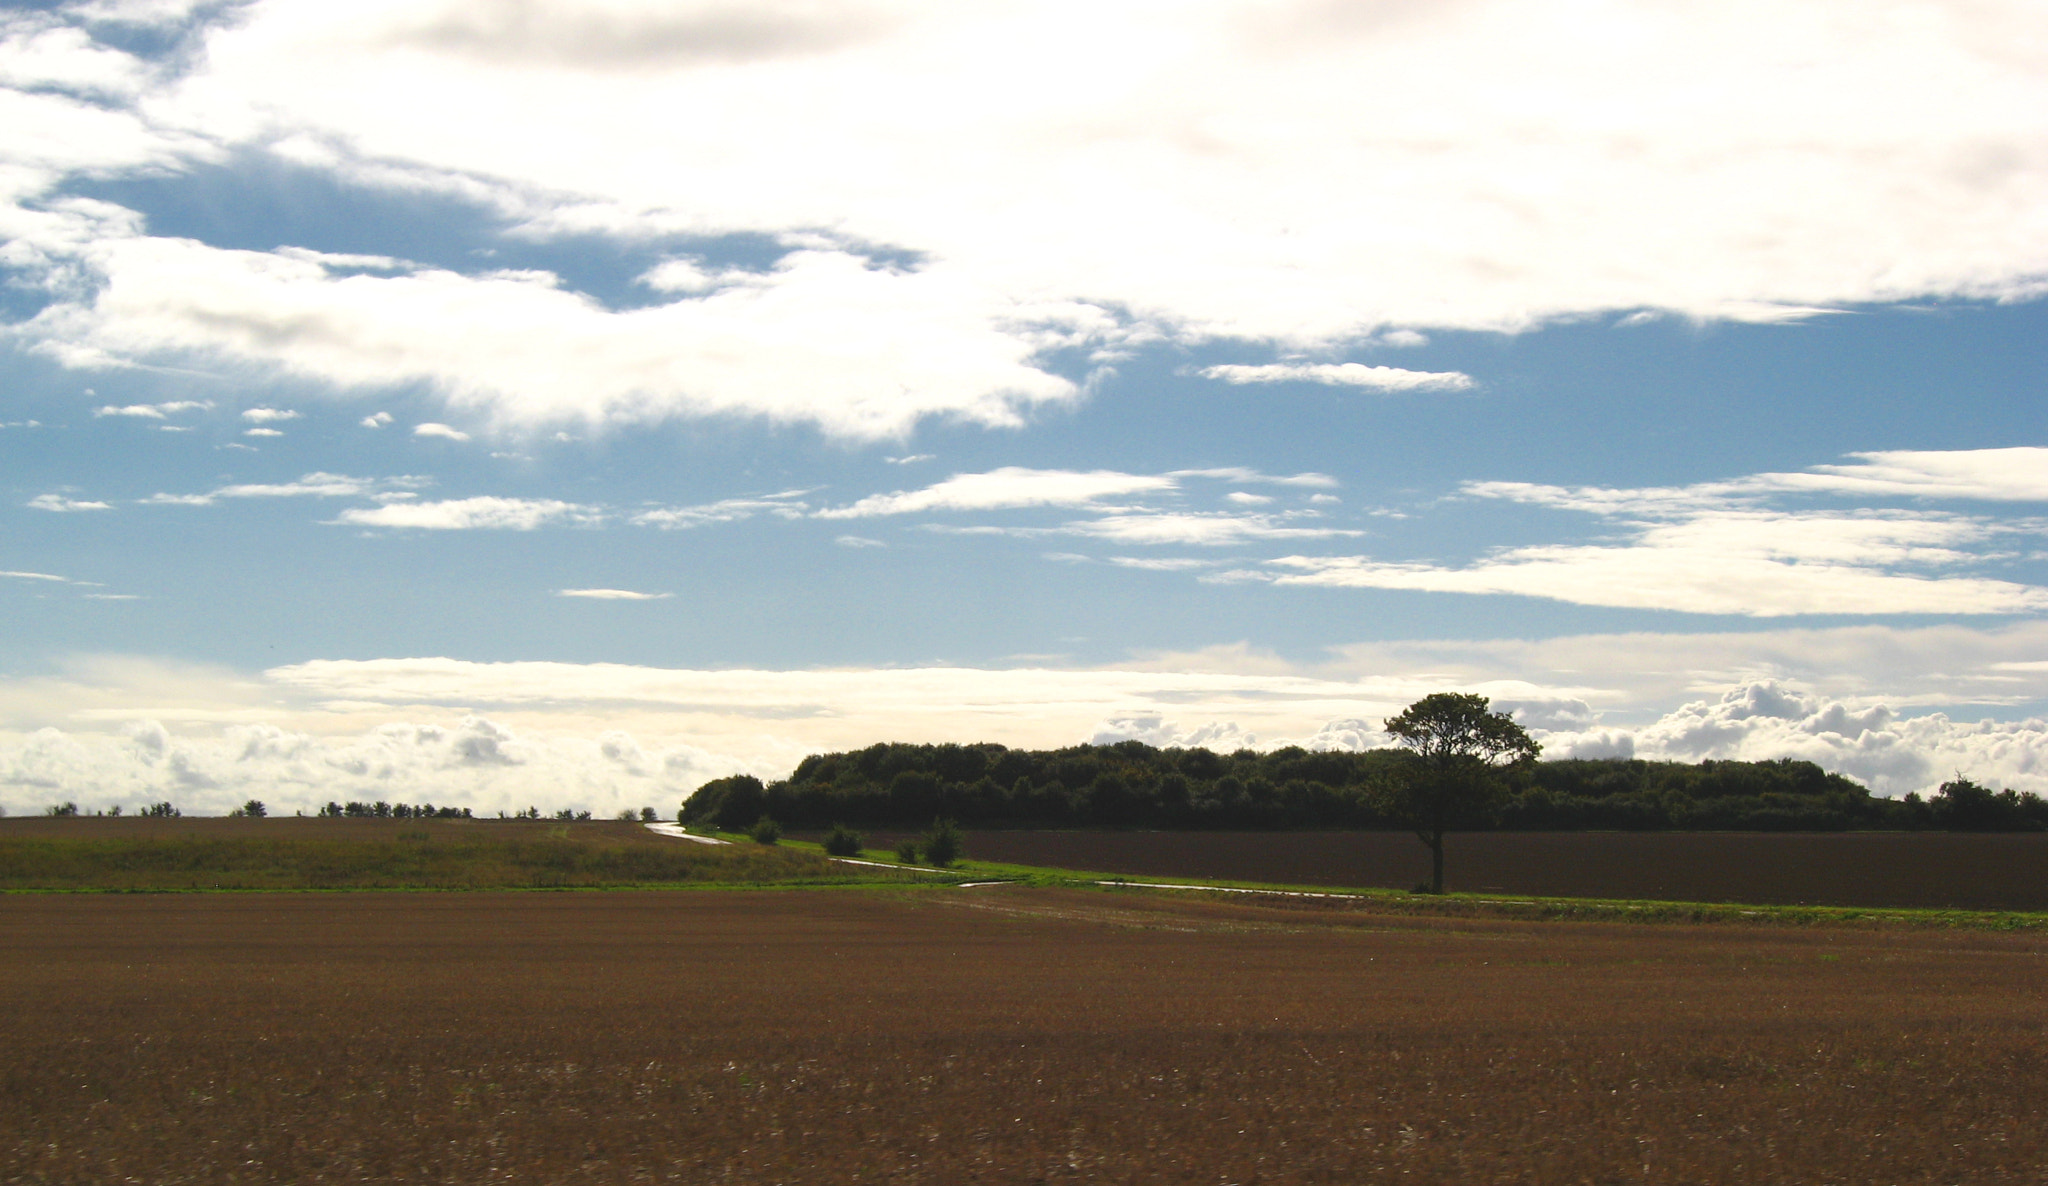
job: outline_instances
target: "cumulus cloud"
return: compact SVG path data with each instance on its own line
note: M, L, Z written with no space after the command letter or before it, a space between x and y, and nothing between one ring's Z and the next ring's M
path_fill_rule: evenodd
M558 523L591 523L603 518L599 508L557 500L481 496L463 499L423 502L396 502L373 508L350 508L342 511L335 521L342 524L371 527L428 530L494 529L527 531Z
M241 414L242 419L258 424L266 424L297 419L301 414L295 410L260 407L244 409Z
M361 427L379 429L393 422L393 418L389 412L379 411L363 418L359 423Z
M265 723L227 725L217 730L173 731L155 719L136 720L119 734L85 733L43 727L10 746L0 743L0 796L11 809L33 811L55 801L76 800L89 810L118 805L130 810L168 799L188 814L223 815L251 797L264 800L273 812L314 811L327 801L382 801L465 806L480 814L511 813L529 807L586 809L602 816L650 805L670 816L680 800L705 780L748 768L742 762L683 743L650 752L625 731L609 730L592 737L526 735L487 717L468 715L443 723L386 723L354 736L322 737Z
M173 798L191 811L224 811L253 796L286 809L346 798L429 799L488 811L523 807L668 805L707 778L743 770L774 777L808 753L863 746L883 737L907 741L988 740L1033 747L1138 739L1157 744L1363 750L1389 744L1380 723L1422 695L1451 688L1486 695L1536 733L1552 757L1807 758L1892 794L1928 789L1959 770L1988 783L2048 792L2048 722L1981 719L1959 708L1977 686L2048 700L2048 625L2028 624L1991 631L1850 629L1717 635L1386 644L1310 670L1239 646L1096 669L942 667L844 670L664 669L609 664L481 663L432 658L309 662L249 675L134 660L77 661L53 676L0 679L0 803L17 812L72 798L87 806ZM1726 671L1730 655L1737 664L1776 655L1786 668L1832 673L1840 694L1782 677L1748 678L1683 695ZM1948 675L1942 655L1958 656L1964 676Z
M1357 363L1329 364L1288 363L1283 364L1249 365L1228 364L1207 367L1198 372L1201 376L1236 385L1294 382L1310 382L1332 386L1348 386L1380 391L1465 391L1476 385L1470 376L1459 372L1422 372L1384 366L1369 366Z
M414 436L441 438L459 442L471 440L470 435L445 424L430 422L417 424L412 430Z
M252 437L263 437L268 438L281 437L285 434L279 430L262 427L245 429L242 435Z
M16 195L41 199L69 171L140 171L260 144L351 183L468 194L529 235L746 235L799 248L767 271L735 272L675 259L647 277L669 302L616 312L537 274L469 275L298 252L239 252L146 235L132 215L47 201L14 202L1 229L15 263L63 300L13 335L78 366L183 358L352 386L420 385L497 426L745 414L860 438L900 436L924 416L1002 425L1080 390L1046 361L1048 348L1074 345L1107 357L1137 341L1247 341L1312 353L1348 343L1398 345L1433 327L1512 330L1604 310L1776 321L1852 304L1930 297L2026 298L2048 273L2048 229L2035 200L2047 179L2048 65L2026 0L1863 12L1816 0L1647 8L1607 0L1566 10L1496 1L1401 8L1215 0L1169 8L1132 2L962 6L910 0L843 6L616 1L568 8L380 0L338 7L274 0L220 12L188 71L160 76L50 14L7 26L0 73L20 84L133 96L150 118L59 92L0 90Z

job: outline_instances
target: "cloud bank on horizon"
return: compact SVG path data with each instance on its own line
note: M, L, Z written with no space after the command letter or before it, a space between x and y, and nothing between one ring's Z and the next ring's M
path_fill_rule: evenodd
M2031 3L1528 4L1215 0L940 4L930 0L364 0L72 0L0 17L0 613L0 804L179 794L220 807L269 778L295 796L467 799L509 807L556 784L600 806L909 729L928 739L1364 746L1405 699L1454 685L1515 703L1562 754L1809 757L1896 794L1960 770L2044 791L2048 601L2048 27ZM65 673L136 669L154 690Z

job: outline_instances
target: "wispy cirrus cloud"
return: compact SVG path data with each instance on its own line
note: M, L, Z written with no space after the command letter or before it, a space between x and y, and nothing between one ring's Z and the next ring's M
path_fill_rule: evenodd
M139 501L149 505L209 506L221 499L296 498L301 497L330 498L368 496L391 485L406 486L419 484L420 478L407 478L379 480L315 471L288 483L240 483L218 487L211 491L194 494L157 493Z
M169 401L151 404L136 404L120 406L106 405L93 410L94 418L120 417L162 420L171 415L187 411L210 409L214 405L209 401Z
M1793 497L2048 501L2048 482L2037 467L2048 460L2048 450L2018 448L1976 451L1863 453L1850 463L1667 489L1565 488L1513 482L1473 482L1460 489L1469 498L1510 501L1591 514L1606 520L1618 542L1552 543L1504 548L1462 565L1356 556L1287 556L1271 561L1273 583L1537 597L1586 605L1756 617L1826 614L2016 614L2048 610L2048 588L1987 575L1982 570L1998 540L2042 533L2043 525L1926 508L1791 509L1783 504Z
M103 501L74 499L64 495L53 493L46 493L34 497L25 504L29 508L51 512L64 513L110 510L113 504Z
M848 506L821 510L817 516L830 519L859 518L937 511L981 511L1038 507L1071 507L1095 505L1107 499L1173 491L1178 484L1168 475L1142 475L1103 470L1085 472L1004 467L984 473L960 474L919 490L869 496Z
M554 595L564 598L610 601L637 601L664 600L674 597L670 592L648 592L609 588L558 589Z
M602 508L558 500L479 496L470 498L423 502L396 502L374 508L350 508L342 511L334 522L346 525L380 528L422 530L502 530L529 531L550 525L595 523L605 517Z
M659 507L642 510L631 515L629 520L632 524L667 530L685 530L711 524L743 521L762 514L785 520L804 518L811 509L800 499L807 491L798 490L750 498L745 497L680 507Z
M1387 392L1416 391L1467 391L1477 385L1470 376L1461 372L1425 372L1385 366L1354 363L1332 364L1280 363L1257 365L1225 364L1206 367L1197 372L1200 376L1236 385L1305 382Z

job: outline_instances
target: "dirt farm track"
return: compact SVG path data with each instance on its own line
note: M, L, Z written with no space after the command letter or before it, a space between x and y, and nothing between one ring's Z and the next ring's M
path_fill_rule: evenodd
M1683 901L2048 911L2048 834L1902 833L1739 833L1494 832L1453 834L1446 843L1448 890ZM1428 852L1411 834L1392 832L1202 832L984 831L967 835L969 855L988 860L1160 877L1240 879L1266 882L1407 889L1429 876ZM878 849L895 843L894 833L870 838Z
M1254 1182L1663 1183L2038 1181L2048 1158L2048 990L2040 935L1964 931L1460 921L1180 900L1168 894L1010 887L981 889L409 894L8 895L0 904L0 1183Z

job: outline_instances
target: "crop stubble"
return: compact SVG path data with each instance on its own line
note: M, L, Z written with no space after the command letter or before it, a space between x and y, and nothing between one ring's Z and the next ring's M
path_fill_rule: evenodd
M2029 935L1413 920L1124 894L1015 888L879 892L11 897L0 901L1 1178L11 1182L712 1181L1660 1182L2037 1180L2043 1161L2042 941Z

